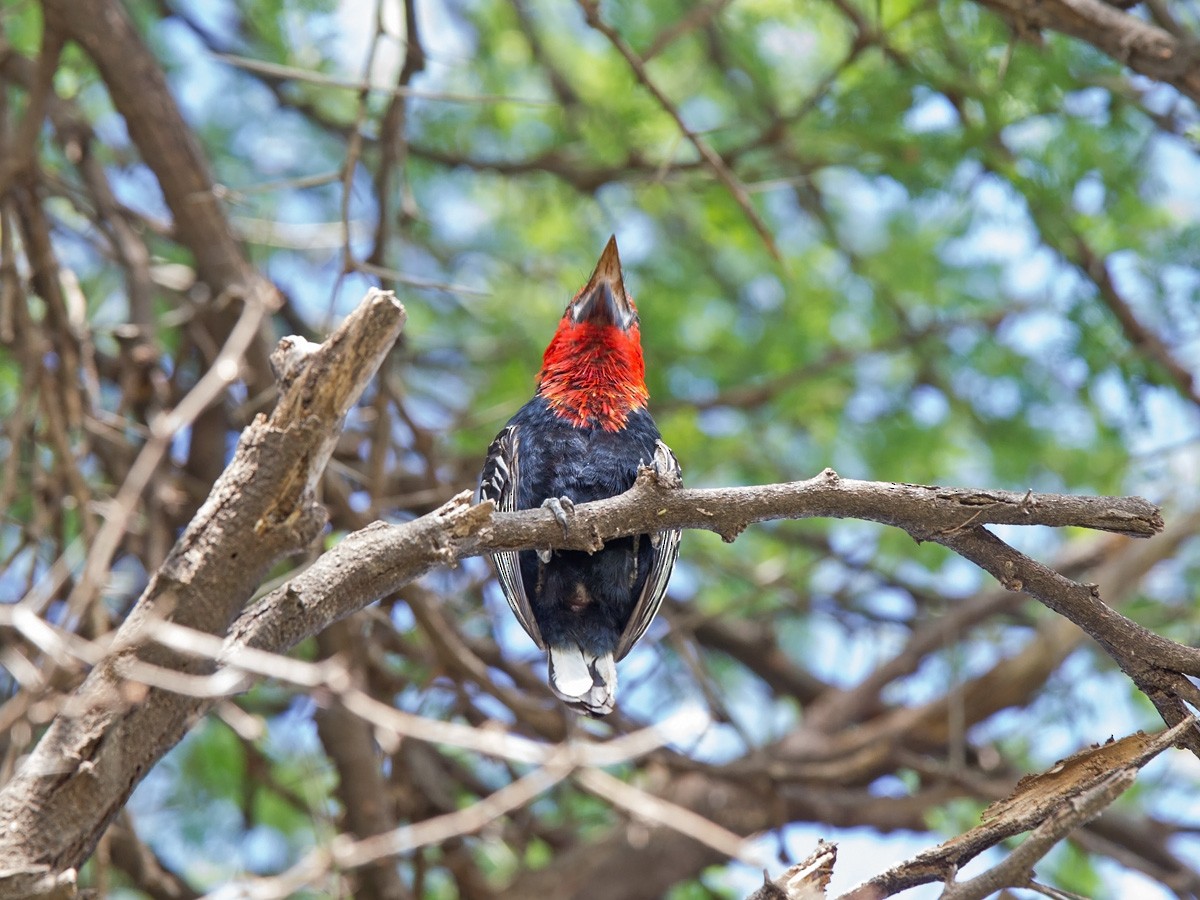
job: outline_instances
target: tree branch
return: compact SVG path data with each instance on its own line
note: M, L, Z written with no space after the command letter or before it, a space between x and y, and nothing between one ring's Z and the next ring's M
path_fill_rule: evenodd
M495 527L479 549L487 551L544 547L595 551L612 537L676 528L709 529L731 542L749 524L777 519L854 518L902 528L919 541L942 542L969 527L992 524L1080 527L1146 538L1162 531L1163 523L1158 507L1139 497L1094 497L993 491L843 479L829 468L813 478L797 482L711 489L674 489L656 482L652 473L645 469L633 488L621 497L578 506L566 538L552 516L539 510L496 515Z
M124 7L116 0L42 0L46 18L62 34L76 40L96 64L117 110L123 116L131 137L146 165L154 172L173 217L175 230L181 242L194 254L199 275L217 293L234 287L247 291L265 281L248 262L217 199L208 164L195 137L174 100L161 67L141 37Z
M943 544L992 574L1009 590L1025 591L1052 610L1069 619L1093 637L1155 705L1168 725L1175 725L1190 715L1189 704L1196 706L1200 700L1200 691L1188 677L1200 674L1200 649L1189 647L1153 633L1114 610L1101 599L1099 585L1074 582L1020 553L983 528L978 526L941 540ZM1194 753L1200 756L1200 735L1192 731L1183 740Z
M396 526L377 522L348 536L305 571L249 609L231 629L231 645L282 651L436 567L490 552L550 547L595 550L615 537L675 528L701 528L715 531L731 541L747 524L775 519L821 517L858 518L903 528L919 540L951 541L969 523L1036 524L1095 528L1144 537L1160 531L1163 522L1156 506L1140 498L1080 497L945 488L841 479L830 470L803 482L717 489L675 489L658 484L650 470L644 470L633 488L621 496L576 506L566 535L550 511L539 509L493 514L489 503L471 507L468 493L461 494L431 514Z
M981 4L997 11L1016 24L1019 33L1028 29L1049 28L1085 41L1132 69L1155 80L1170 84L1196 102L1200 102L1200 56L1197 46L1187 44L1166 30L1099 0L976 0Z
M212 702L211 696L183 696L158 687L131 690L139 664L178 672L185 679L211 671L214 662L147 642L158 620L219 636L277 557L310 541L324 524L324 511L314 502L314 490L338 434L342 418L399 333L404 313L391 296L374 291L336 333L319 348L300 339L284 339L274 357L283 396L268 422L261 417L246 431L231 465L118 634L112 654L99 662L70 705L73 716L60 715L18 776L0 794L0 819L11 824L0 836L0 871L25 875L40 865L54 871L79 865L144 772L184 735L190 722ZM1144 631L1102 605L1079 596L1082 587L1023 557L981 528L986 523L1088 527L1145 537L1163 528L1157 507L1139 498L1075 497L842 480L829 469L807 482L687 491L644 469L630 492L576 508L566 533L547 509L495 514L490 504L471 505L465 492L426 516L398 525L375 523L346 537L304 571L241 614L228 630L224 649L229 659L254 648L281 652L433 568L491 551L549 547L595 549L614 537L674 528L705 528L731 540L750 523L784 518L853 517L900 527L917 539L941 542L997 574L1008 588L1025 587L1065 615L1105 616L1099 639L1108 650L1123 640L1121 663L1149 643L1168 663L1200 669L1193 659L1198 653Z
M133 686L123 676L125 666L142 662L188 674L211 670L213 662L183 657L159 645L144 645L147 626L162 620L221 636L279 557L309 545L325 525L325 509L316 502L314 490L342 427L342 422L400 333L406 313L393 296L372 290L363 303L321 347L286 338L276 356L283 394L270 418L259 416L243 434L233 460L115 637L112 653L95 667L0 796L0 895L7 879L28 879L31 872L58 872L80 865L143 775L188 730L192 705L171 691Z
M1190 716L1176 726L1154 735L1136 734L1079 752L1054 765L1046 772L1021 778L1011 796L990 806L983 814L983 824L876 876L842 896L839 900L879 900L919 885L944 880L948 886L942 897L971 898L988 896L997 889L1022 884L1032 864L1069 831L1086 823L1100 812L1127 788L1140 768L1195 728L1196 720ZM1033 834L1006 860L989 872L961 885L953 882L954 872L984 851L1009 837L1032 830ZM982 889L998 881L990 890Z

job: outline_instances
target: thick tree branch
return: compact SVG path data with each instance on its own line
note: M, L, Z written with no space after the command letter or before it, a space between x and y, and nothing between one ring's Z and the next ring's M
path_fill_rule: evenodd
M343 420L399 335L406 315L393 296L374 291L319 349L296 340L283 342L276 367L282 370L282 397L270 418L259 416L243 434L232 462L117 634L113 652L96 666L0 796L0 895L7 879L26 879L39 871L55 873L80 865L141 777L186 731L192 706L175 693L159 689L131 688L123 670L141 662L194 674L209 670L213 663L180 656L159 645L143 645L146 626L161 619L221 636L279 557L308 545L325 526L325 509L316 502L314 489L340 431Z
M1200 102L1200 48L1181 40L1166 30L1099 0L977 0L981 4L997 11L1014 23L1020 32L1031 29L1048 28L1083 40L1139 73L1173 86L1196 102Z
M292 581L261 600L232 627L231 644L281 651L437 566L493 551L550 547L595 550L614 537L670 528L701 528L716 531L731 540L750 523L774 519L819 517L860 518L902 528L919 539L946 542L983 523L1025 524L1088 527L1147 537L1163 528L1158 508L1141 498L1078 497L944 488L840 479L830 470L804 482L716 489L676 489L658 484L650 470L644 470L635 487L621 496L575 507L567 535L547 509L493 514L489 504L470 506L468 494L461 494L435 512L408 523L393 525L376 523L350 535Z
M124 118L131 137L147 166L154 172L173 217L176 234L195 256L199 276L217 292L233 288L245 290L264 281L248 262L217 199L208 164L195 137L174 100L162 69L119 0L42 0L46 18L62 34L75 39L95 62L116 107Z
M1020 779L1011 797L993 804L984 812L982 824L875 877L844 895L838 900L880 900L915 886L941 880L948 882L944 897L970 898L987 896L1003 887L1023 885L1032 865L1068 832L1094 818L1130 785L1140 768L1195 729L1196 720L1190 716L1177 725L1155 735L1136 734L1076 753L1044 772ZM1008 838L1032 829L1033 835L1006 860L987 873L962 884L953 883L956 871L984 851Z

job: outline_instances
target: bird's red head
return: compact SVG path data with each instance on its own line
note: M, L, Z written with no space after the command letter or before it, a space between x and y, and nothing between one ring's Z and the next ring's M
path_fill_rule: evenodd
M640 340L639 320L633 300L625 291L616 242L613 236L607 244L591 277L566 308L555 335L544 354L543 365L538 377L538 392L558 415L578 426L618 431L625 427L630 413L647 405L648 393L644 381L644 363Z

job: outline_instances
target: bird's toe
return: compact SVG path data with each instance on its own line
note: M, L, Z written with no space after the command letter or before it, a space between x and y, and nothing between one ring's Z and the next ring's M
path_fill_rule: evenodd
M564 538L569 536L569 516L574 513L575 504L568 496L547 498L542 504L543 508L550 509L556 520L563 529Z

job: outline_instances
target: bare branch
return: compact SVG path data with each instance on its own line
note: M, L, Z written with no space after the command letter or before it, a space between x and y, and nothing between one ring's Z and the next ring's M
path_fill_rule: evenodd
M837 845L821 840L815 850L804 860L790 867L777 878L771 879L764 871L764 885L746 900L824 900L832 875L837 856Z
M1195 717L1191 717L1154 736L1138 734L1082 751L1056 764L1048 772L1021 779L1011 797L993 805L983 813L984 823L873 878L843 896L838 900L879 900L918 885L943 880L949 882L944 896L963 898L986 896L1000 887L1022 883L1030 867L1066 833L1095 817L1130 785L1141 767L1196 727ZM1033 829L1034 833L1026 842L1031 848L1023 854L1018 847L1016 864L998 866L1001 872L1018 880L978 893L988 874L959 886L952 885L954 872L984 851L1008 837ZM951 893L957 886L965 889L961 896Z
M593 550L612 537L676 528L695 528L714 531L730 542L749 524L783 518L856 518L902 528L919 541L945 542L969 527L992 524L1082 527L1145 538L1161 532L1163 523L1158 507L1141 498L1085 497L941 487L844 479L828 468L818 476L805 481L744 487L675 490L655 483L653 473L645 469L634 488L620 497L579 506L571 521L568 538L553 533L554 517L539 510L497 515L495 524L504 523L504 539L495 531L481 541L481 551L536 547Z
M1200 674L1200 651L1155 634L1115 611L1101 599L1100 586L1077 583L1020 553L983 528L976 526L966 531L941 539L941 543L990 572L1009 590L1024 591L1081 627L1098 642L1120 667L1154 703L1169 725L1174 725L1189 716L1189 704L1194 707L1200 700L1200 691L1188 677ZM1189 734L1187 744L1194 752L1200 755L1200 736Z
M644 62L628 44L620 34L600 17L598 3L593 0L579 0L589 24L607 38L627 62L639 81L673 119L683 134L694 147L729 193L755 230L774 259L778 261L782 259L773 235L754 207L747 191L717 152L699 135L689 128L675 104L668 98L651 78Z
M643 791L597 769L587 769L576 774L575 780L587 790L647 822L668 827L712 848L723 856L760 866L762 861L743 838L684 807Z
M300 81L319 85L363 92L378 93L402 98L407 97L448 102L493 104L504 103L531 106L546 106L552 104L549 100L495 95L473 95L454 92L432 91L411 88L405 83L393 85L382 85L336 77L311 70L267 61L248 58L229 53L215 53L216 58L236 68L281 80Z
M1027 884L1032 876L1032 867L1070 832L1094 819L1136 781L1138 769L1118 769L1096 785L1077 796L1068 798L1015 850L1000 864L968 881L948 884L941 896L941 900L982 900L1007 887L1019 887Z
M1166 30L1099 0L977 0L983 5L995 10L1014 22L1020 31L1049 28L1083 40L1134 70L1153 79L1170 84L1196 102L1200 102L1200 72L1196 46L1187 44Z
M162 647L141 646L148 623L164 620L220 635L282 553L304 547L320 533L326 515L312 493L336 440L344 416L374 374L402 328L405 312L392 296L372 291L365 301L283 387L284 392L270 419L261 416L244 432L234 458L116 636L114 653L94 669L72 700L72 714L60 713L16 776L0 791L0 819L7 824L0 838L0 872L20 877L42 864L57 872L81 863L142 775L186 731L188 707L177 694L158 690L128 692L121 671L123 661L148 663L194 674L211 668L211 663L184 660Z

